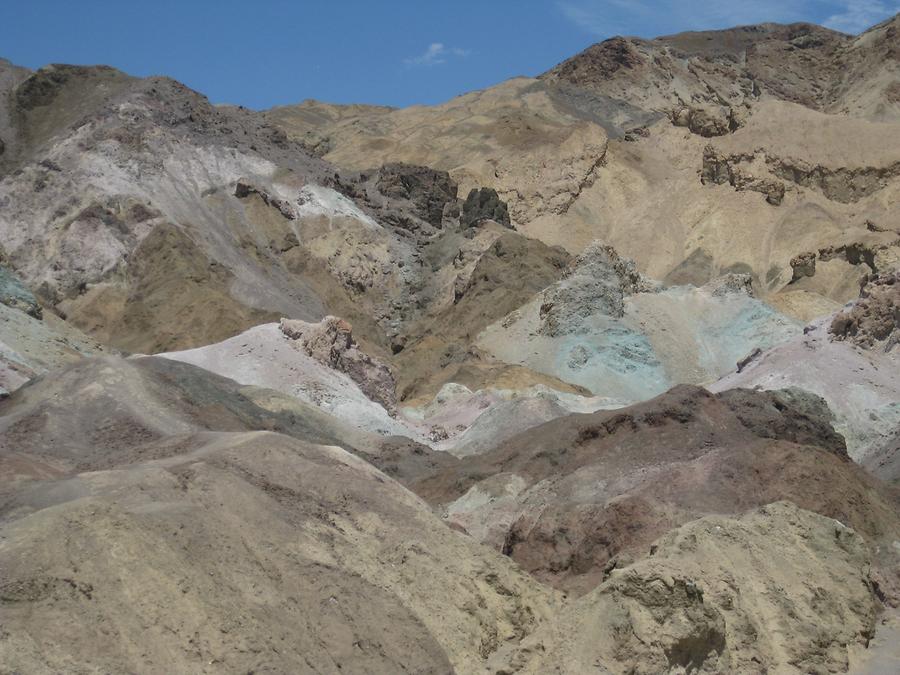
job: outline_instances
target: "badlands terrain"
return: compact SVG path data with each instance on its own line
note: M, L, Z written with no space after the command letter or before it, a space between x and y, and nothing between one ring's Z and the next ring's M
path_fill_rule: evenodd
M898 673L900 668L900 28L899 15L855 37L808 24L754 26L649 39L615 37L592 46L535 78L519 77L432 107L343 106L314 101L263 111L216 104L167 77L136 78L105 66L49 65L35 71L0 62L0 673Z

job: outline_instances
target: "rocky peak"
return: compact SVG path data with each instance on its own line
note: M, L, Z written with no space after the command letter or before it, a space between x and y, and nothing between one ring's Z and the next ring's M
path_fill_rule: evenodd
M575 56L563 62L547 73L545 77L562 80L576 85L592 84L610 78L620 71L634 70L645 63L632 38L617 36L592 45Z
M853 45L851 36L825 28L804 23L784 25L770 23L715 31L689 32L648 40L618 37L593 45L540 76L544 81L574 89L567 94L575 102L585 99L588 92L670 116L682 106L737 106L751 104L763 97L771 97L820 110L829 109L840 102L847 71L870 59L874 51L886 51L882 44ZM718 135L728 130L728 121L719 126L700 114L695 125L710 135ZM609 102L599 98L594 106L598 115Z
M784 49L821 47L827 45L833 47L844 43L850 38L846 34L809 23L798 22L790 24L767 23L708 31L689 31L658 38L654 41L668 46L684 57L718 58L736 60L750 51L757 49L769 44L775 44Z
M133 78L109 66L86 66L63 64L51 64L37 70L21 83L15 94L15 101L18 108L25 111L49 105L68 87L77 87L82 90L108 88L109 84L133 81Z

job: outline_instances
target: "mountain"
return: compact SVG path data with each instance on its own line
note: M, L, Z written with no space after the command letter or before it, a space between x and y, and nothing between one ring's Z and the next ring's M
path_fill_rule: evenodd
M804 319L826 307L835 308L854 297L857 268L838 252L829 279L795 281L791 261L803 254L854 246L877 253L887 246L896 257L897 230L897 147L882 140L896 135L900 114L896 93L900 67L896 45L897 17L854 38L810 25L767 25L646 40L617 37L593 46L536 78L519 78L429 109L345 108L312 102L270 111L267 117L292 138L308 140L326 160L357 168L373 161L409 161L446 169L462 186L489 185L509 202L511 217L520 232L577 253L597 237L614 247L652 277L699 285L727 271L751 273L759 290L782 308Z
M854 37L809 24L767 24L646 39L616 37L594 45L536 77L519 77L432 107L343 106L313 101L261 111L216 104L168 77L137 78L105 66L49 65L34 72L0 60L0 570L0 670L14 672L714 673L892 672L900 661L900 471L900 20L899 15Z

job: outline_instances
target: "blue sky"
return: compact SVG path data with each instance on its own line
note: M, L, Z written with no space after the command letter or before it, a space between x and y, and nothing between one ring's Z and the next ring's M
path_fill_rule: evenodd
M109 64L136 75L167 74L208 95L212 100L262 108L313 98L341 103L362 102L402 106L418 103L432 104L519 75L536 75L598 40L621 33L646 37L686 30L700 30L767 21L810 21L855 33L900 11L900 0L718 0L704 4L703 12L684 0L457 0L450 2L435 0L241 0L17 0L0 21L0 56L33 69L50 62Z

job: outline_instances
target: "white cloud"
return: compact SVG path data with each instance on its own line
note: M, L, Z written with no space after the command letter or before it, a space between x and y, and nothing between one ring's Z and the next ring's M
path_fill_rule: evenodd
M788 22L801 20L802 12L798 10L805 2L786 3L782 0L758 0L751 2L736 0L723 0L705 5L702 11L698 11L695 5L678 0L560 0L557 4L563 15L587 32L597 36L606 37L616 34L637 35L648 38L688 30L713 29L771 21Z
M830 28L852 34L856 34L865 30L900 11L900 2L884 2L880 0L845 0L838 4L842 6L839 11L827 18L823 23Z
M431 66L445 63L450 57L465 57L471 54L469 50L462 49L455 47L449 47L439 42L435 42L430 44L423 54L418 56L406 59L404 63L409 66Z
M558 5L564 16L584 30L597 36L607 36L618 33L624 33L628 32L616 18L613 11L602 11L605 9L600 2L559 2ZM633 7L625 8L632 11L632 16L644 14L642 3L635 2ZM615 5L622 5L618 1Z
M852 33L860 32L900 11L900 0L796 0L789 2L782 0L722 0L704 5L702 11L698 11L696 5L679 0L557 0L557 6L563 15L586 32L599 37L607 37L617 34L635 34L646 38L683 31L713 29L768 22L788 23L803 21L821 23L834 29Z

